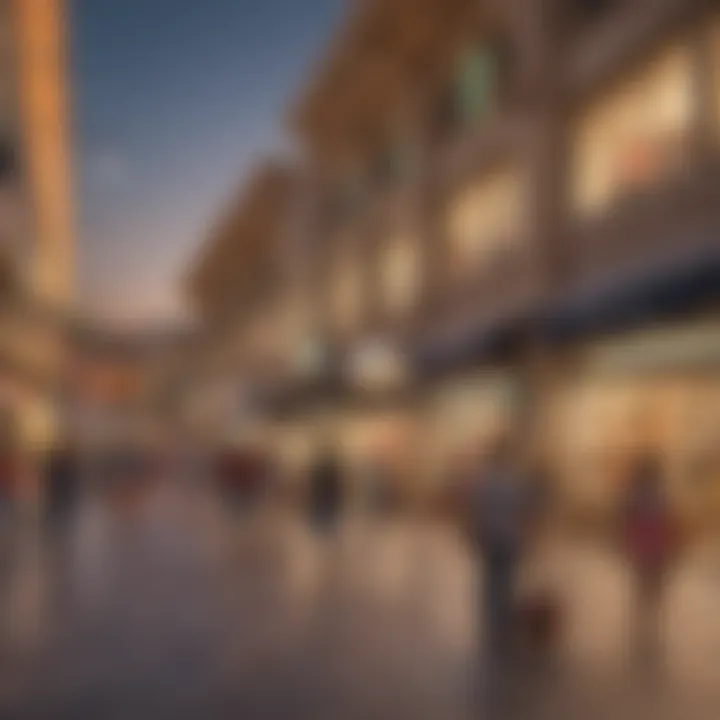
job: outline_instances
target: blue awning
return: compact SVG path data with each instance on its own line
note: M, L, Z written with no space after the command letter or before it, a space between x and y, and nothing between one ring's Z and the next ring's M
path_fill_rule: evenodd
M602 287L577 293L561 300L545 315L544 332L550 339L558 341L569 340L582 335L616 331L626 329L656 320L670 318L709 306L720 299L720 251L669 263L609 282Z
M460 369L500 360L511 352L526 325L526 319L513 314L491 323L482 323L467 329L462 333L455 337L422 344L414 350L412 361L417 374L421 376L431 376L442 375Z

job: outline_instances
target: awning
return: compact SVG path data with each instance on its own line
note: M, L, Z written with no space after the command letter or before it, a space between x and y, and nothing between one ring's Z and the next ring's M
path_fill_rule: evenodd
M563 297L546 315L543 324L543 334L555 341L568 341L584 335L618 331L645 324L651 321L671 318L710 306L720 299L720 250L690 257L680 258L615 278L601 285Z
M480 323L472 324L455 333L440 333L436 336L422 339L414 349L412 359L416 372L420 376L440 376L485 363L499 362L511 355L518 346L529 323L529 317L518 314L513 314Z

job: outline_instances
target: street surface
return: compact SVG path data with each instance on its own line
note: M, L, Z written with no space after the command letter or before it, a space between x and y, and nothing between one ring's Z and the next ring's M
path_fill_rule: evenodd
M121 501L99 494L84 499L76 521L66 529L41 528L33 522L4 523L2 552L0 718L179 720L186 718L273 718L328 719L581 718L714 720L720 715L720 553L712 545L698 547L676 572L668 586L658 655L640 660L633 650L634 608L625 567L614 554L580 542L552 543L528 563L521 580L526 587L542 582L559 595L563 605L562 641L554 651L518 652L511 664L500 667L483 657L478 627L478 566L455 531L442 526L400 521L347 520L337 541L317 536L302 518L272 508L246 514L230 512L213 494L197 486L163 483Z

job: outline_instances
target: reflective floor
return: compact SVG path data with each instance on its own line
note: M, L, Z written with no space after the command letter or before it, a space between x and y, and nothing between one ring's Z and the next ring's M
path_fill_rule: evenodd
M2 536L0 717L65 719L300 718L310 719L515 717L520 718L718 718L720 707L720 553L711 545L698 547L678 569L668 585L658 650L651 660L634 652L635 612L625 567L612 552L578 542L553 542L536 551L523 570L522 584L551 586L562 603L562 640L555 649L516 653L502 668L484 658L478 625L478 567L458 535L448 528L404 521L347 520L336 540L317 536L300 517L270 509L244 514L232 513L201 486L166 482L122 499L98 493L85 498L73 524L52 529L31 521L4 522Z

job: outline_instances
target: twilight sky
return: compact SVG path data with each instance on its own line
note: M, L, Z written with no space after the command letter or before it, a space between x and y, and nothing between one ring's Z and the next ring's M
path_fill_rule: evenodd
M346 0L70 0L72 37L71 44L79 230L79 278L81 298L96 316L123 324L173 319L183 312L177 281L213 221L255 162L288 146L283 130L284 112L313 70L347 5Z

